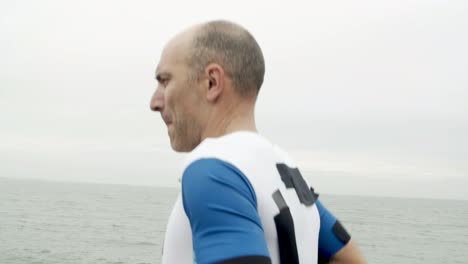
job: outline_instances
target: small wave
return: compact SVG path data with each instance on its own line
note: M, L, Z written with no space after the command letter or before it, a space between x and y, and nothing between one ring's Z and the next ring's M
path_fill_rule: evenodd
M148 246L156 246L156 244L152 242L137 242L132 244L135 244L133 245Z

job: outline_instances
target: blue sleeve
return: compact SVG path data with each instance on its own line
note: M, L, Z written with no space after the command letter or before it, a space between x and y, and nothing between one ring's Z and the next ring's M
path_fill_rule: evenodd
M216 159L200 159L189 165L183 173L182 182L182 196L184 209L191 225L195 263L202 264L214 263L230 259L248 256L260 256L269 257L263 230L257 210L257 203L254 191L245 175L235 167L223 161Z
M333 256L346 245L335 233L333 229L335 224L337 220L334 215L333 215L323 206L319 200L317 200L316 205L319 212L320 218L319 244L319 253L326 258L329 258Z

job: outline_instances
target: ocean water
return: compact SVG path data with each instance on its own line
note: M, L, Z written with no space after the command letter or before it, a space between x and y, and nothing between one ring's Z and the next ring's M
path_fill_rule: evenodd
M0 264L78 264L85 263L108 264L159 264L160 260L165 227L171 208L177 194L177 189L132 186L49 182L44 181L18 180L0 178ZM360 246L369 263L426 263L468 263L468 201L433 200L321 195L322 202L340 218Z

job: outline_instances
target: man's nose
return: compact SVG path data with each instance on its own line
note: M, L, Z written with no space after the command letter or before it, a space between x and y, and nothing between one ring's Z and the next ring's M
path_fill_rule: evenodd
M162 111L164 107L164 95L162 89L158 87L154 93L152 97L150 102L150 106L151 110L156 111Z

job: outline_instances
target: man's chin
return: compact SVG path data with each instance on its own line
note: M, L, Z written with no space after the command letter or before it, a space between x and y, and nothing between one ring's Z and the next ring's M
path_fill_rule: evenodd
M185 153L190 152L198 146L198 144L192 145L194 144L179 144L181 143L174 140L171 140L171 146L174 151L180 153Z
M193 148L188 148L185 146L183 146L172 141L171 142L171 146L174 151L180 153L184 153L189 152L193 150Z

